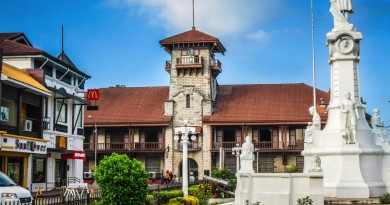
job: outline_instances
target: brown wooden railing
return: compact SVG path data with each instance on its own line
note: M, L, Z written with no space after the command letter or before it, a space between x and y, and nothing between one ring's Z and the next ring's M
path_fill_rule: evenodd
M273 142L267 141L265 142L256 142L255 141L254 146L256 150L303 150L304 146L304 142L302 141L288 142ZM212 145L212 150L219 150L219 146L220 148L221 146L226 150L231 150L232 148L237 146L238 143L241 148L241 143L239 142L213 142Z
M210 64L211 65L213 69L222 70L221 65L222 63L217 59L211 59Z
M197 65L202 65L203 63L202 57L196 56L185 56L187 57L176 58L176 65L195 65L199 64Z
M146 142L140 143L142 142L130 143L117 142L115 143L98 143L97 148L98 151L163 151L164 149L164 143L160 142ZM94 151L95 144L93 143L84 143L84 150L87 151Z

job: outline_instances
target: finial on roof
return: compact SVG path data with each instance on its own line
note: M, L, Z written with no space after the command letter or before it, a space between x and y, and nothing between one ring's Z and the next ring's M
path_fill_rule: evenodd
M193 22L192 29L194 30L195 29L194 20L194 0L192 0L192 4L193 16Z
M64 51L64 27L62 24L62 46L61 53L65 52Z

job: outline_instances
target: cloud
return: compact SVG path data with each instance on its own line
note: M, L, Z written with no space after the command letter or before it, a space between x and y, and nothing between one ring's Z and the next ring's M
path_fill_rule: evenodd
M228 36L235 35L240 33L249 32L256 24L270 20L280 5L282 0L243 0L239 1L235 0L195 0L195 26L199 30L206 31L211 34L217 36ZM118 7L119 5L128 7L130 13L134 13L134 10L137 10L138 15L145 16L150 24L163 27L168 33L172 34L189 30L192 26L192 0L106 0L107 5Z
M251 33L250 33L245 36L247 39L256 41L261 43L265 43L270 41L270 35L268 35L265 31L261 30L258 30L258 31Z

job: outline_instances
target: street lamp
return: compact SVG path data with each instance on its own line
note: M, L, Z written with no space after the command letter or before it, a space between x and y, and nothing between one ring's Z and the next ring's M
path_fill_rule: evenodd
M241 152L241 148L239 144L237 142L236 147L233 147L232 150L232 154L236 156L236 171L238 174L239 170L239 159Z
M97 161L97 126L95 121L91 115L88 115L88 118L92 120L94 124L94 149L95 154L94 165L94 171L96 171Z
M185 197L186 196L188 195L188 144L191 142L189 142L187 126L188 121L186 120L183 121L185 127L184 134L181 135L181 139L180 143L182 144L183 150L183 154L182 173L183 178L182 179L182 189ZM179 143L179 135L177 134L175 134L174 139L176 141ZM190 136L192 141L194 141L196 140L196 136L195 135L191 135L193 136Z

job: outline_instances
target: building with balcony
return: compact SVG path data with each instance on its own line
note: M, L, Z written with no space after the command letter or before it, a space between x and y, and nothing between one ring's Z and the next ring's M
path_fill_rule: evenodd
M172 170L174 175L181 176L182 152L181 144L175 141L175 136L179 136L179 142L184 133L195 135L197 139L191 140L188 151L190 179L202 179L204 175L209 175L212 170L223 167L236 172L236 157L232 153L233 148L241 145L244 141L245 136L250 136L256 148L254 168L257 172L284 172L285 165L290 164L297 165L300 171L303 167L303 157L299 154L303 150L304 130L312 118L308 110L313 104L313 87L303 84L259 84L237 85L218 85L217 78L222 71L222 63L216 59L216 55L225 53L226 49L218 38L212 36L197 30L194 27L190 30L162 40L159 43L170 56L170 60L165 62L165 69L170 77L170 85L165 87L137 87L103 88L99 89L98 110L85 110L85 137L84 148L87 153L87 162L86 167L93 171L95 155L98 163L104 156L113 152L124 153L143 162L147 171L161 173L167 170ZM324 124L326 117L326 104L329 100L329 94L320 90L316 90L317 100L317 111L321 116Z
M29 95L21 94L19 98L20 102L29 101L33 101L18 109L21 111L26 110L26 112L20 112L20 116L16 121L16 127L8 127L5 122L1 123L0 130L10 133L12 129L16 130L16 135L24 137L33 137L45 141L45 154L33 154L25 160L32 164L32 176L26 177L27 180L26 185L32 191L36 191L38 186L44 189L61 186L71 178L83 180L83 143L84 139L83 126L83 106L90 103L83 99L85 90L84 87L85 82L90 76L80 71L70 59L63 50L57 57L53 56L40 49L34 47L24 33L0 33L0 47L3 51L3 62L23 72L28 71L31 76L44 86L49 94L37 99L33 98ZM27 125L30 121L32 130L27 132L20 127L25 124ZM3 92L9 92L10 87L7 86L2 89ZM22 164L20 166L27 170L27 167ZM18 89L22 91L10 93L22 93L23 89ZM2 109L6 102L2 102ZM19 99L14 95L14 99Z

